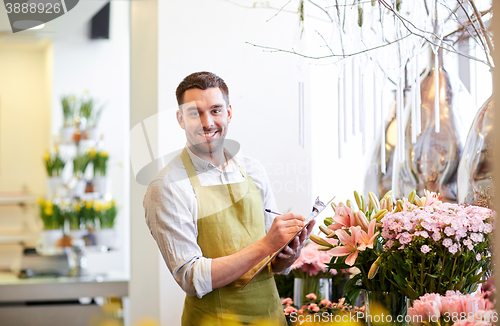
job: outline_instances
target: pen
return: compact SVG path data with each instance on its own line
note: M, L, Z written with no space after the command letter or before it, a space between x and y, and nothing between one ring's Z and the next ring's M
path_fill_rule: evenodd
M270 209L265 209L266 212L271 213L277 215L283 215L280 213L275 212Z

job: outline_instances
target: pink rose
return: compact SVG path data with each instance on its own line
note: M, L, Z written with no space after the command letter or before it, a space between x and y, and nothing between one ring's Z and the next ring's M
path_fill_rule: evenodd
M290 305L293 304L293 300L290 298L286 298L282 300L282 304Z
M333 304L329 301L330 300L324 299L320 301L320 304L325 306L329 306Z
M317 296L313 293L309 293L311 294L306 295L306 298L313 300L316 300L317 298Z
M320 309L318 305L314 303L311 303L308 308L310 310L314 312L318 312Z
M284 310L285 315L290 315L290 314L298 311L297 309L291 306L287 306Z

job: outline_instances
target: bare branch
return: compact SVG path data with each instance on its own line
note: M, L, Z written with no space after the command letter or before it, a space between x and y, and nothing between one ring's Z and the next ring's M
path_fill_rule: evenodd
M276 15L274 15L270 18L267 20L265 21L268 22L279 14L292 0L290 0L278 10L279 11L274 14Z
M482 20L482 17L479 12L475 4L474 0L469 0L469 1L472 6L478 21L479 21L481 28L481 30L487 43L490 55L492 55L493 51L493 46L489 37L486 32L486 30L484 24Z
M330 15L326 9L325 11L325 9L314 2L310 0L307 1L309 2L321 10L327 15L330 20L330 22L333 22L333 20L331 16Z

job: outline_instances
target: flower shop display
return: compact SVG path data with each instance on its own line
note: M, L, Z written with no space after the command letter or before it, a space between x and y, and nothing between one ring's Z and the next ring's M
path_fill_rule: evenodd
M282 300L283 309L289 325L294 325L329 324L334 322L341 323L349 323L352 325L363 325L365 308L364 306L358 307L348 304L343 297L337 301L333 302L327 299L321 299L317 297L315 293L308 293L302 306L297 306L291 298L286 298Z
M427 293L445 294L449 290L458 290L463 293L472 293L485 275L489 276L491 269L491 255L489 247L493 229L493 222L494 214L490 209L476 206L467 206L440 202L438 194L426 192L426 197L411 196L403 200L402 211L388 213L382 219L382 236L385 242L381 257L380 266L391 271L394 278L392 282L401 292L411 299L415 299Z
M366 200L355 192L356 208L350 200L345 203L332 204L336 215L325 219L325 224L319 227L328 239L335 239L337 243L314 237L310 239L318 244L318 250L329 252L334 256L327 266L337 269L355 267L359 270L346 284L344 292L348 301L353 303L360 290L366 290L366 301L367 317L375 310L389 312L396 324L404 324L404 318L395 319L399 316L406 316L406 298L412 301L428 293L435 293L443 295L451 289L466 294L472 293L485 278L491 274L491 255L489 247L493 226L494 212L487 208L475 206L443 203L440 195L424 190L426 196L420 197L413 190L407 198L395 200L390 191L380 200L371 192Z
M38 201L39 215L43 223L43 229L37 246L39 251L47 253L53 251L57 243L63 236L62 226L64 222L64 218L60 211L59 206L55 204L50 200L45 201L39 197Z

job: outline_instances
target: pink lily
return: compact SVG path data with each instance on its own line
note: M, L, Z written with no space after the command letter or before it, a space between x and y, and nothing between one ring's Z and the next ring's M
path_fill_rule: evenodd
M362 240L361 242L361 231L362 231L360 226L352 226L348 229L350 229L351 234L347 233L344 229L334 231L342 245L343 246L337 246L330 250L330 253L334 256L348 256L345 262L348 266L353 266L357 258L358 254L360 250L362 251L366 249L366 246Z
M378 231L375 233L376 219L372 219L369 224L368 227L368 233L367 233L363 230L362 229L360 233L361 235L361 239L367 248L373 249L373 244L376 237L380 232Z
M339 203L339 204L335 209L335 214L333 217L334 223L329 226L331 230L335 231L344 227L349 228L349 227L357 225L354 214L353 213L351 208L343 204L344 203Z

